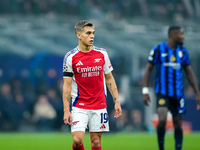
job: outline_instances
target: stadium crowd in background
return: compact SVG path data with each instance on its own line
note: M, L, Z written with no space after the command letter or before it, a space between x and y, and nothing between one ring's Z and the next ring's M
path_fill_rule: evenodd
M32 127L36 126L38 130L46 130L51 131L60 130L63 123L62 119L63 115L62 108L62 101L59 87L49 88L44 81L42 86L40 85L35 87L30 83L26 82L22 82L17 79L13 79L12 81L1 84L0 89L0 131L15 131L24 130L23 126L29 125Z
M11 14L36 15L49 13L68 14L66 15L76 16L102 18L106 17L121 18L129 18L141 16L145 17L149 17L157 19L161 19L182 20L189 18L199 18L200 16L199 6L198 5L199 1L194 1L170 0L172 1L166 0L109 0L0 0L0 14Z
M49 86L47 82L41 81L41 83L36 86L27 81L20 81L19 79L15 78L10 80L12 81L0 84L0 131L54 131L69 130L68 126L65 126L63 122L63 108L61 91L61 87L62 81L58 80L56 85L52 87ZM124 112L122 117L118 120L113 117L113 108L108 108L109 113L110 117L110 126L111 132L126 131L140 131L144 130L142 123L142 117L141 113L143 113L138 109L128 109L127 105L122 105ZM128 119L130 115L130 119Z
M56 84L54 86L50 86L48 82L42 81L37 85L33 85L30 81L22 81L16 78L14 79L11 78L9 82L1 82L0 85L0 131L48 131L58 131L65 130L69 131L69 129L63 122L63 113L62 94L61 96L62 88L62 79L56 80ZM144 126L144 108L141 100L143 95L137 97L136 95L131 95L135 97L134 101L132 103L122 102L122 106L123 112L122 116L118 120L113 117L113 107L112 103L108 105L108 112L110 120L110 128L111 132L128 131L134 132L147 131L147 127ZM185 95L187 99L194 99L194 92L192 91L190 86L187 86ZM45 105L45 109L49 109L53 112L47 116L42 114L40 110L38 110L39 105ZM124 99L123 93L119 91L120 101ZM108 94L108 101L112 102L111 96ZM52 124L49 127L49 121Z

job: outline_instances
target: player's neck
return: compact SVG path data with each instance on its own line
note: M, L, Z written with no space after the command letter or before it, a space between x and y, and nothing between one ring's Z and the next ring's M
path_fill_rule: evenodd
M168 40L167 42L167 46L172 49L175 50L177 46L177 44L173 42Z
M90 52L92 50L93 46L92 45L90 46L80 45L79 43L78 48L81 52Z

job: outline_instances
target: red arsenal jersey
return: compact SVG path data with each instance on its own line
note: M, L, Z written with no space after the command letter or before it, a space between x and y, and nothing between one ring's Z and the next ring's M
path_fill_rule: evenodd
M76 46L76 48L70 51L65 55L63 65L63 76L64 78L68 77L72 77L73 78L72 85L72 93L71 91L72 105L75 107L86 109L102 109L107 107L106 102L106 96L107 94L105 82L104 75L110 73L113 69L111 64L107 53L105 49L94 47L91 51L87 52L81 52Z

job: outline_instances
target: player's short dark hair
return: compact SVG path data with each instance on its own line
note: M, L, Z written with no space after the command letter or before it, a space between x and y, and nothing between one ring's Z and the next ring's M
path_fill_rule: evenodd
M175 31L182 29L182 27L178 26L170 26L168 30L168 36L172 36L170 35Z
M83 20L79 22L75 25L75 33L80 32L82 32L84 28L84 27L88 26L93 27L93 23L90 22L86 20Z

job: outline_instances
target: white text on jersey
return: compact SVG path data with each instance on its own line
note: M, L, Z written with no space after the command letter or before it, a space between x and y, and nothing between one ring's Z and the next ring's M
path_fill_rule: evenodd
M78 67L77 66L77 71L78 73L89 72L99 71L102 70L102 66L95 66L91 67L87 66L88 67L82 67L84 68Z

